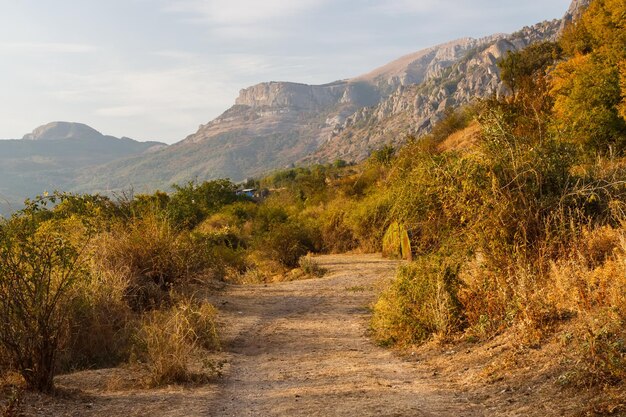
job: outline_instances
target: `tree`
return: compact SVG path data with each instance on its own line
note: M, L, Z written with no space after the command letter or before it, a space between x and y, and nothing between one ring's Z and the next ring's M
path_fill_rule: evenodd
M58 348L67 331L69 303L73 296L73 289L80 279L87 275L82 248L86 242L73 242L70 229L75 231L80 222L47 220L40 223L35 216L14 217L0 225L0 344L9 357L10 364L21 373L29 389L44 392L52 391Z
M224 206L240 200L236 193L236 186L230 181L226 179L207 181L201 184L191 181L182 186L176 185L173 186L176 191L171 197L167 206L167 210L170 217L176 226L191 229L196 226L205 218L209 215L214 213Z
M626 124L624 106L626 90L624 83L624 67L626 60L626 3L622 0L595 0L576 23L567 28L560 42L567 60L557 65L551 77L551 92L555 100L554 108L556 119L556 126L572 140L590 151L598 153L607 153L613 150L621 154L626 148Z
M535 88L539 77L545 75L546 70L561 56L561 48L557 43L551 42L542 42L531 45L520 51L509 51L505 57L497 64L501 70L501 78L505 85L510 88L514 95L523 92L536 94Z

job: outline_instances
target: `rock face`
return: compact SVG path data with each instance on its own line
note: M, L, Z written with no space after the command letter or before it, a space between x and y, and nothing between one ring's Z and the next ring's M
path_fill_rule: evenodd
M588 7L592 0L573 0L568 10L562 20L561 27L560 29L563 30L567 24L571 23L574 20L579 17L582 12Z
M520 31L510 35L498 35L478 40L466 40L464 49L458 45L450 45L436 53L447 51L448 59L429 64L424 70L417 73L423 76L420 83L399 83L394 92L374 106L360 109L333 127L331 134L315 153L304 158L302 162L328 162L339 158L352 161L358 161L367 157L371 151L386 144L400 145L410 136L418 137L428 133L434 124L442 118L448 107L457 108L470 103L476 99L506 93L505 88L501 81L497 62L509 52L522 49L534 42L554 39L558 35L561 25L561 21L555 20L524 28ZM404 80L409 79L408 75L393 80Z
M401 144L408 135L422 135L430 131L434 123L442 117L447 107L463 106L478 98L505 92L496 62L509 51L521 49L534 42L556 39L563 26L561 19L526 27L513 34L498 34L480 39L464 38L407 55L369 73L354 78L317 86L285 82L262 83L242 90L234 105L215 120L200 126L197 132L164 150L111 164L86 173L81 179L83 191L133 187L137 190L148 191L192 179L201 180L228 177L237 181L296 163L326 162L338 159L357 161L367 157L371 151L385 144ZM575 0L564 19L572 19L589 0Z

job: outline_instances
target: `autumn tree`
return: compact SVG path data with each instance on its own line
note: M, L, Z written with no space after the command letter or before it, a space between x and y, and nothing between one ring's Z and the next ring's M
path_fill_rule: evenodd
M621 154L626 148L626 112L624 100L626 93L625 71L626 61L626 3L622 0L595 0L577 22L568 27L560 40L560 44L567 59L556 66L551 76L551 92L555 100L556 127L574 142L593 152L600 153L616 152Z

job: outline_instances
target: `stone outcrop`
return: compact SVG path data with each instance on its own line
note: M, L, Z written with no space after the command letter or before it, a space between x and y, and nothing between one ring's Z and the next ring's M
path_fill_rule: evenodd
M568 10L563 18L561 22L561 32L565 27L565 26L580 16L581 13L588 7L592 0L573 0Z

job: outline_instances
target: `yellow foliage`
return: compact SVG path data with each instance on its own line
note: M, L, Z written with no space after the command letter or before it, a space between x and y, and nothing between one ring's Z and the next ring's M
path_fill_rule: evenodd
M626 125L624 103L624 62L626 58L626 3L622 0L595 0L589 7L580 20L567 30L560 43L569 59L557 65L551 76L551 93L555 101L554 107L557 127L568 136L571 141L584 145L588 149L604 153L613 150L622 151L626 146Z

